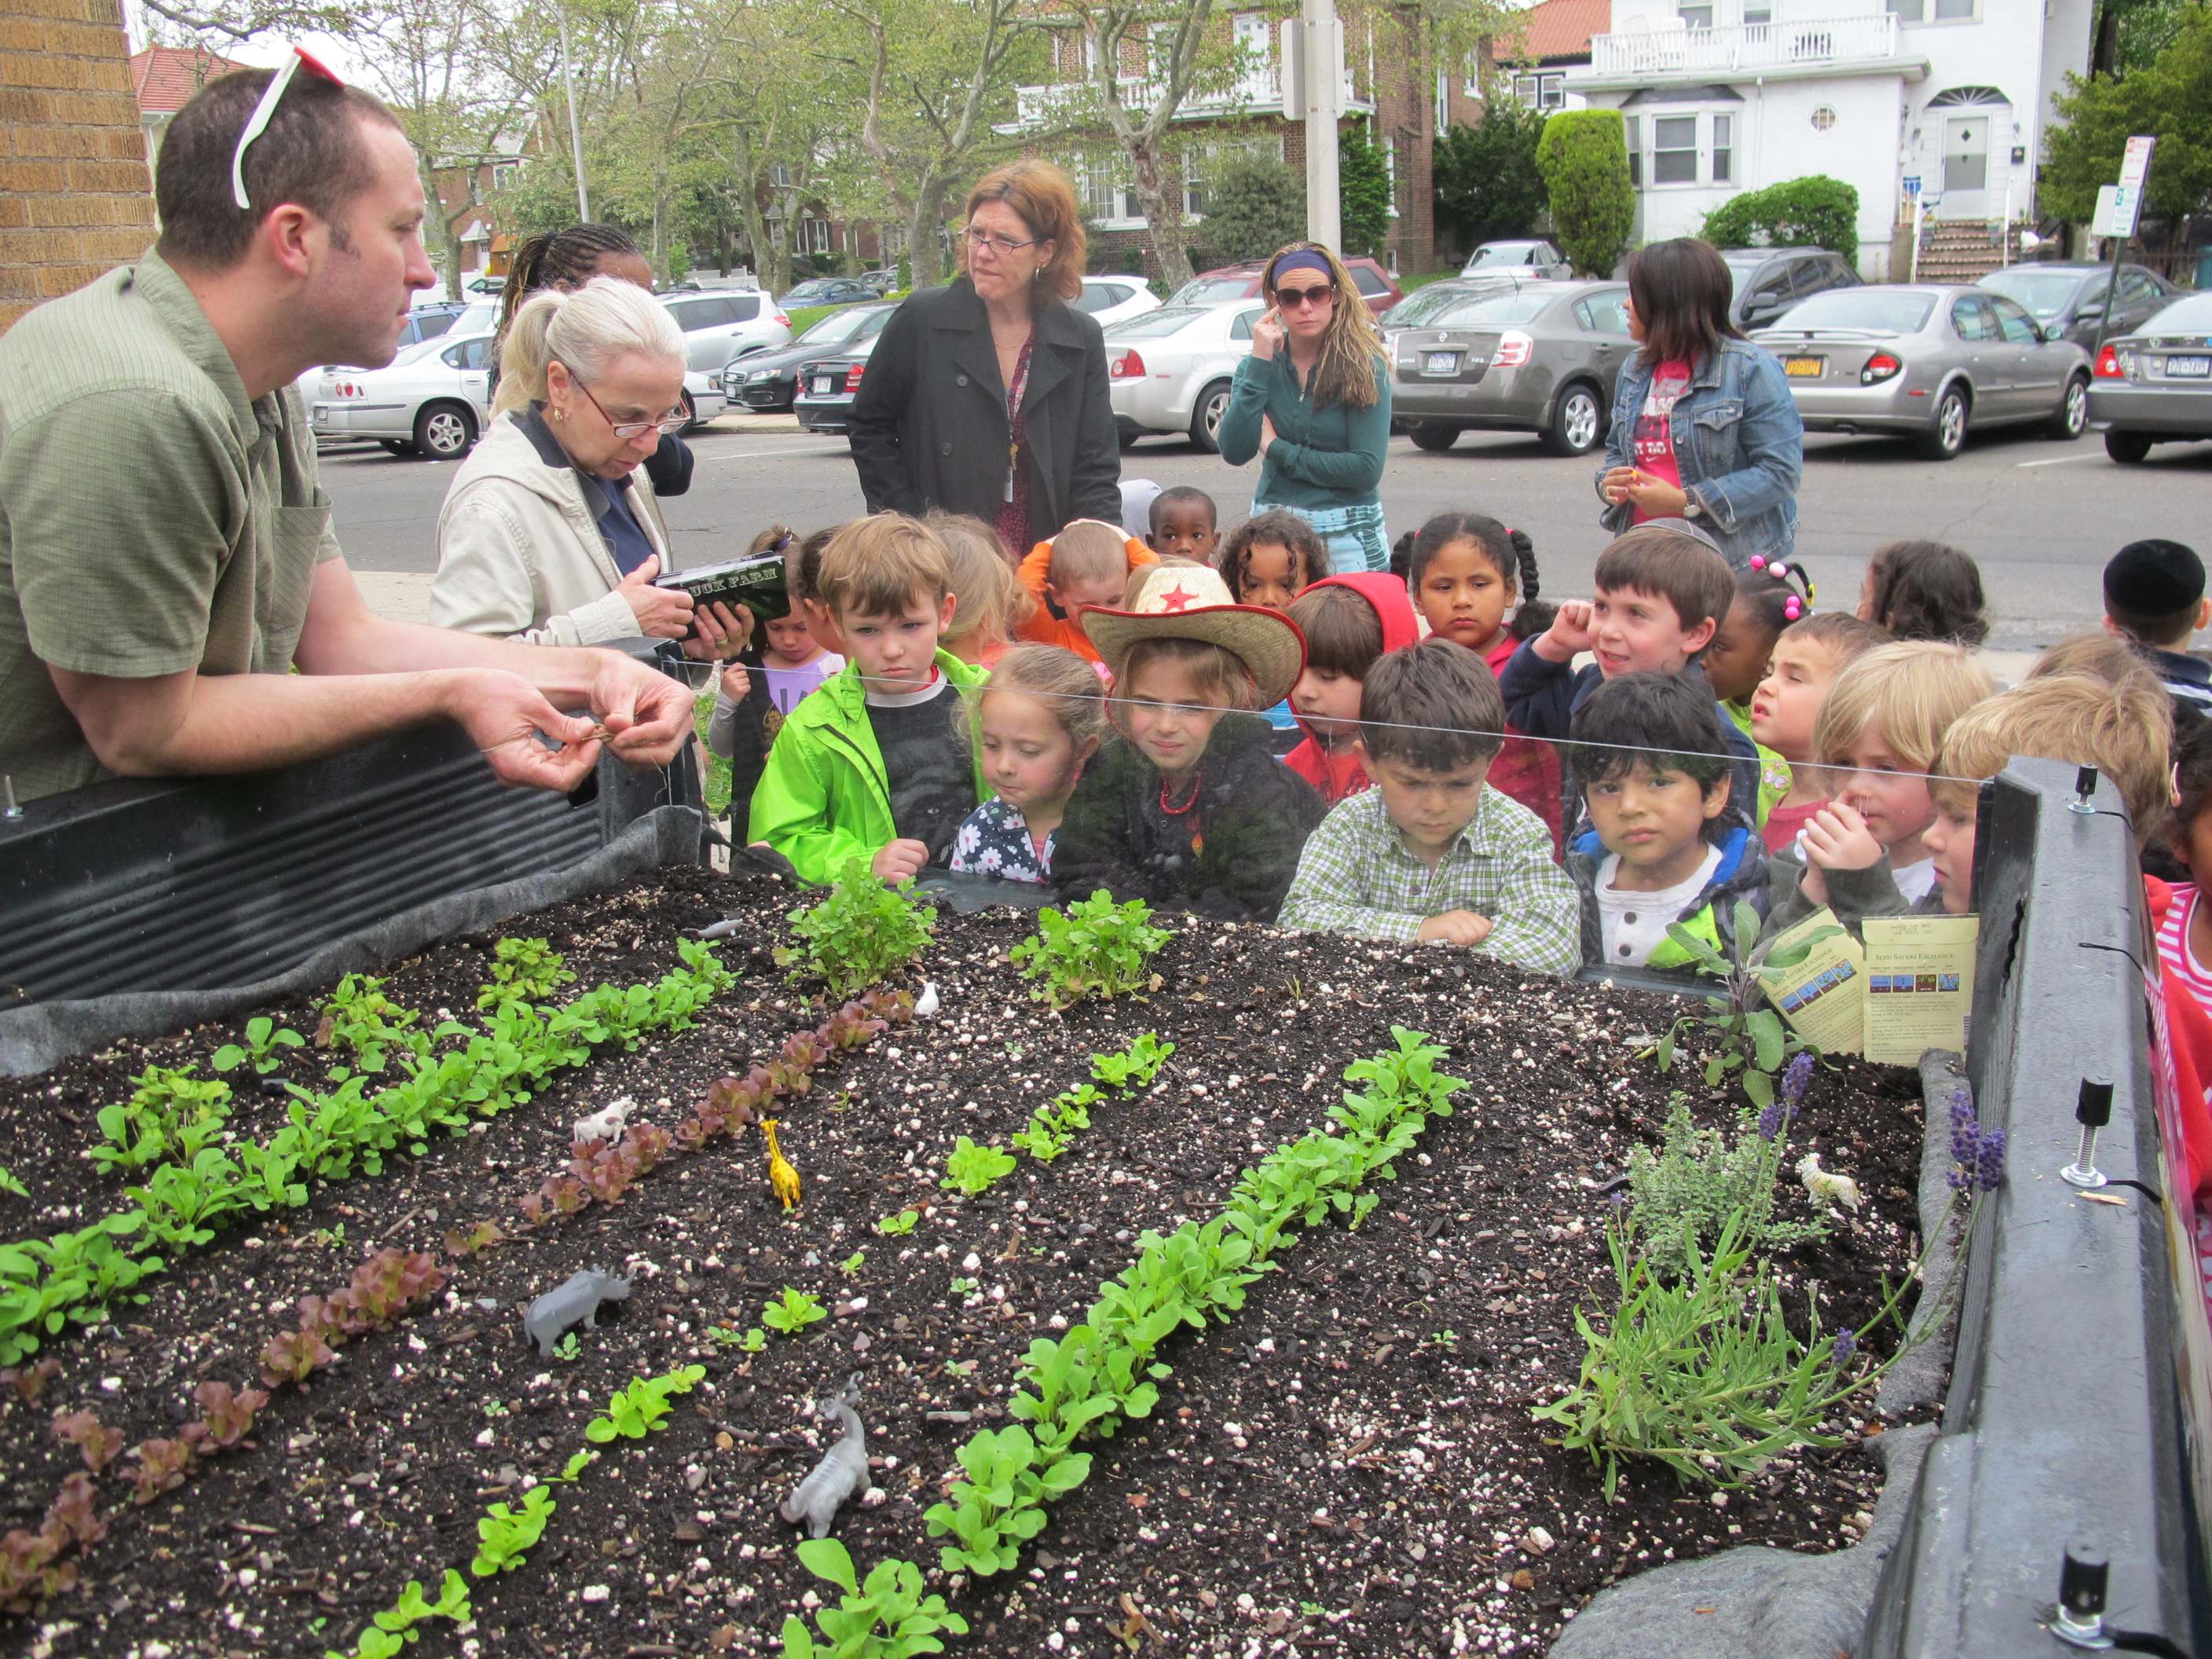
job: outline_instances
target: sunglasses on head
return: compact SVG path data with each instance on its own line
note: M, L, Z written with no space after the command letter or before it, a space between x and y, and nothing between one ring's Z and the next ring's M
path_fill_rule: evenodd
M296 74L304 68L311 76L343 88L342 80L305 50L295 46L291 58L274 74L245 125L232 158L231 176L234 201L240 211L252 210L242 170L248 149L266 131L283 95Z

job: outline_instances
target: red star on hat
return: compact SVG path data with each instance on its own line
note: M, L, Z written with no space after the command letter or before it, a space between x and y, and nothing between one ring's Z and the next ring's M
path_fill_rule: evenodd
M1165 612L1181 612L1185 611L1197 596L1187 592L1179 582L1176 586L1161 596L1161 611Z

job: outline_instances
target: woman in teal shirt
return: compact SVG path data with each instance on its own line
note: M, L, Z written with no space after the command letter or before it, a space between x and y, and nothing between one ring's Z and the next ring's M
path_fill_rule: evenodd
M1390 429L1390 390L1382 337L1348 273L1332 252L1316 244L1297 242L1270 259L1261 285L1273 307L1255 326L1253 352L1238 366L1218 434L1220 453L1238 466L1259 454L1263 465L1251 512L1282 507L1308 519L1328 547L1333 574L1389 569L1389 543L1378 494Z

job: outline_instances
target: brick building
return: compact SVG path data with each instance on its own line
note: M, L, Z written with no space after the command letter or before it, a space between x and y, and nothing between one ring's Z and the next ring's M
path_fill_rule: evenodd
M154 210L144 137L134 97L119 0L0 0L0 330L40 301L72 291L117 264L137 258L154 239Z
M146 155L149 166L157 160L160 141L171 118L204 86L226 74L252 66L220 57L204 49L151 46L132 55L129 60L131 84L146 141Z

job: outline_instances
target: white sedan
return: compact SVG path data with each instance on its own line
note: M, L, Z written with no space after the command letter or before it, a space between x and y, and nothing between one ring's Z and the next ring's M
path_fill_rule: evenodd
M1231 305L1166 307L1113 325L1104 331L1112 404L1123 445L1155 434L1184 434L1203 452L1218 451L1217 434L1237 363L1250 353L1253 325L1265 311L1263 302L1254 301Z
M1160 308L1162 302L1141 276L1131 275L1086 275L1082 277L1083 290L1070 304L1073 309L1092 316L1103 327Z
M315 437L326 441L372 440L395 455L418 455L438 460L459 459L469 453L489 418L489 361L495 334L481 331L461 336L447 335L406 347L383 369L364 370L331 366L304 374L298 382ZM715 420L725 410L726 398L714 375L694 370L684 374L684 406L694 427Z

